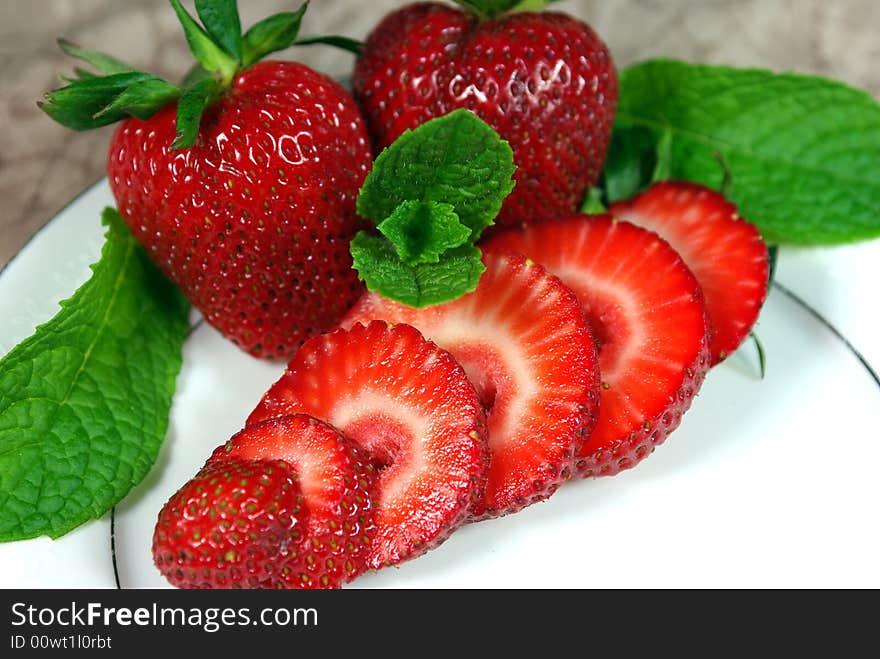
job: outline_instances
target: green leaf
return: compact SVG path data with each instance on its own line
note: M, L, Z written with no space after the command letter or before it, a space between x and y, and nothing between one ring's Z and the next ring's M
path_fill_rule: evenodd
M519 0L517 4L513 7L511 11L516 12L539 12L545 9L547 5L551 4L560 0Z
M728 164L733 180L731 197L745 217L759 227L768 241L801 244L835 244L880 236L880 106L868 94L833 81L811 76L654 60L631 68L621 73L617 131L639 127L651 131L656 141L666 131L672 134L670 177L696 181L718 190L725 175L717 154Z
M199 132L201 118L204 111L217 96L222 88L221 84L211 78L199 80L184 90L178 103L176 121L176 137L171 146L172 149L183 149L191 147L195 142Z
M161 108L177 100L180 96L180 90L166 81L156 78L149 78L129 86L107 106L95 115L97 119L107 113L114 113L121 112L142 119L148 119Z
M68 85L45 95L45 101L37 105L57 122L74 130L87 130L113 123L128 116L125 111L119 109L103 112L121 94L131 87L149 80L160 80L150 74L138 72L128 72L73 81Z
M86 62L105 74L109 75L134 71L135 69L129 65L109 55L96 51L83 48L65 39L59 39L58 44L63 51L68 55Z
M155 460L168 427L168 415L182 358L181 348L188 329L188 302L152 264L114 209L105 209L102 222L109 227L102 255L89 280L62 304L58 314L0 360L0 541L12 541L46 535L57 538L85 522L103 515L145 477Z
M181 4L179 0L169 0L183 27L185 35L191 51L197 60L208 70L221 76L225 85L229 85L239 66L239 62L225 51L192 17Z
M492 224L500 209L503 201L513 188L513 154L509 144L484 122L466 110L457 110L443 117L431 120L412 131L407 131L379 155L359 194L357 208L359 215L378 221L388 218L400 204L410 200L451 204L462 223L472 230L471 242L475 241L486 227Z
M463 245L471 235L470 229L462 224L451 205L437 202L405 201L388 218L377 225L377 229L394 244L399 257L406 265L414 265L439 262L440 256L450 249Z
M652 174L651 181L653 183L670 180L672 172L672 154L673 132L669 129L662 131L657 142L656 153L656 163Z
M78 67L74 67L74 76L60 76L60 79L63 83L68 84L83 80L95 78L101 76L101 74L96 74L87 70Z
M453 0L458 4L469 10L484 19L493 17L513 9L523 1L521 0Z
M649 185L657 165L657 139L653 131L639 126L624 126L617 124L614 129L602 177L606 200L609 204L632 197Z
M295 40L292 45L298 46L303 45L321 44L330 45L346 51L358 56L362 54L364 46L363 42L347 37L339 35L327 35L323 36L306 37Z
M579 212L592 215L599 215L607 212L607 208L603 202L602 197L602 192L600 188L595 186L589 190L586 198L581 207Z
M207 32L215 43L219 45L238 62L242 62L242 39L240 19L236 0L195 0L195 7L198 15Z
M405 264L398 256L393 245L383 238L370 235L362 231L356 235L351 244L351 252L360 277L371 291L375 291L388 298L418 308L448 302L475 289L484 270L479 249L470 245L464 245L446 252L437 263L428 263L414 266Z
M181 88L186 88L194 85L195 83L200 82L205 79L213 78L213 74L198 63L195 63L187 72L182 79L180 85Z
M244 67L249 67L270 53L286 49L294 43L298 35L302 19L308 7L307 1L295 12L286 12L273 15L253 25L245 34L243 38L243 50L242 63Z

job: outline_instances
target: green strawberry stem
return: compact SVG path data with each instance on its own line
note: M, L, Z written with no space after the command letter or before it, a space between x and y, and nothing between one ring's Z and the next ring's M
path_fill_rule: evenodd
M540 12L549 4L558 0L453 0L457 3L475 15L480 20L491 20L505 13L522 12Z
M142 72L110 55L84 48L65 40L59 40L59 45L64 52L92 66L98 73L77 68L73 77L64 78L66 85L47 94L38 106L57 122L74 130L89 130L131 117L146 119L168 104L177 103L177 133L172 148L185 149L195 144L204 110L225 95L238 74L271 54L295 45L327 44L359 55L362 43L347 37L334 35L299 38L301 22L309 4L308 0L296 11L275 14L254 24L243 34L236 0L195 0L196 19L185 9L179 0L169 0L183 28L188 44L196 62L178 86L151 74Z

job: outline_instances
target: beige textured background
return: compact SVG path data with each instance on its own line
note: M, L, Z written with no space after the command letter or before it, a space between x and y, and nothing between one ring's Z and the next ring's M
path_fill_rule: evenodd
M109 128L89 133L73 133L51 122L34 104L41 94L57 85L58 73L70 71L72 64L56 49L55 38L62 35L87 47L98 48L173 80L179 78L191 61L178 23L166 0L0 0L0 120L0 267L7 262L37 229L81 190L101 177ZM816 73L830 76L866 89L880 99L880 0L565 0L555 6L588 21L606 39L620 67L651 56L664 55L696 61ZM362 38L383 12L404 4L404 0L313 0L302 33L339 33ZM347 75L353 63L352 56L322 46L290 50L282 57L295 58L333 75ZM239 0L244 27L272 12L288 10L299 5L299 0Z

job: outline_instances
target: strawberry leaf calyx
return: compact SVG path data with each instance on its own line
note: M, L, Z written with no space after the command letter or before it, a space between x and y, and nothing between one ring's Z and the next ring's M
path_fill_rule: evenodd
M295 45L326 44L355 53L361 52L361 42L340 35L299 37L300 23L310 3L304 2L297 11L275 14L255 24L243 34L236 0L195 0L196 18L187 11L179 0L168 0L181 23L188 44L197 62L180 85L174 85L154 75L140 71L110 55L84 48L65 40L59 40L59 45L65 53L91 65L98 73L79 68L75 69L75 75L63 78L66 85L47 94L37 105L58 123L75 130L89 130L131 117L147 119L164 107L178 101L176 138L171 148L187 149L195 143L204 110L228 92L237 74L270 54Z
M513 12L540 12L549 4L558 0L453 0L458 4L477 16L481 20L487 20L495 18L500 15Z
M422 307L450 301L474 290L484 269L480 251L475 245L484 230L493 224L504 200L514 187L513 175L515 168L511 147L489 126L467 110L457 110L405 133L378 156L357 197L358 214L376 222L379 235L361 231L350 244L354 266L369 289L413 307Z
M179 0L169 0L181 23L183 30L191 51L196 59L206 70L216 74L224 87L228 87L231 83L240 66L240 62L209 34L207 30L196 21L181 4ZM228 32L227 26L221 28L220 23L223 12L219 10L212 15L215 19L213 24L215 33ZM216 6L231 4L222 0L215 0L211 2L207 0L196 4L204 7L209 5ZM239 41L241 39L239 26ZM237 9L235 15L237 21Z
M46 94L45 99L38 104L51 118L69 128L80 131L87 130L114 123L129 116L149 116L178 97L180 92L177 88L151 74L131 70L102 76L81 76L64 87Z

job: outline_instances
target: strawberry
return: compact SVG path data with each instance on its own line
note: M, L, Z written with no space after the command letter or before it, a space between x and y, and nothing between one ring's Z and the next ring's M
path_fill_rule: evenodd
M215 451L201 471L170 498L159 514L153 541L153 553L156 566L173 585L184 588L337 588L363 571L374 531L371 495L373 472L349 441L333 428L303 414L263 422L244 429Z
M205 30L173 0L194 51L205 70L182 89L97 53L66 44L67 51L102 68L108 75L84 77L49 95L43 109L59 122L79 130L122 120L112 138L107 159L107 173L118 210L153 260L181 289L208 322L244 350L264 358L288 358L307 337L334 326L363 289L351 267L348 243L361 225L355 214L355 198L372 161L367 134L357 107L349 93L332 80L298 63L256 60L293 42L303 11L266 19L242 37L237 19L217 25L217 13L202 13ZM274 28L286 27L284 34L259 27L274 20Z
M712 329L710 344L713 365L721 362L741 344L756 322L768 290L769 260L768 249L757 228L739 216L737 208L720 194L703 186L689 182L668 181L657 184L633 199L616 203L608 209L611 214L659 233L678 252L696 277L703 291Z
M469 507L483 496L488 458L485 436L485 419L476 391L452 356L428 341L413 327L376 322L330 333L307 341L291 361L285 374L273 385L248 420L248 424L292 413L305 413L325 420L342 431L368 456L378 474L375 489L377 535L366 561L374 570L412 558L440 544L466 519Z
M588 188L598 180L610 139L618 91L617 74L608 48L588 25L563 13L529 12L495 15L487 9L479 18L472 10L491 5L517 4L469 0L464 11L436 3L413 3L389 14L372 30L354 69L353 86L376 147L386 147L406 130L460 108L469 109L494 128L512 146L517 167L515 187L496 221L501 225L553 218L576 211Z
M490 465L485 496L472 508L473 519L482 519L514 512L530 504L548 498L571 474L575 454L593 426L597 400L598 378L596 348L573 293L541 267L518 256L492 252L484 254L486 269L475 291L449 303L415 310L369 291L343 320L344 327L370 318L412 324L454 355L475 385L488 415Z
M576 293L599 347L599 361L602 378L598 421L591 436L578 452L577 469L583 476L612 475L641 461L675 429L699 389L709 365L707 320L700 287L678 254L656 234L636 226L604 216L574 216L557 222L532 225L522 230L510 230L493 237L487 248L517 251L544 265Z

